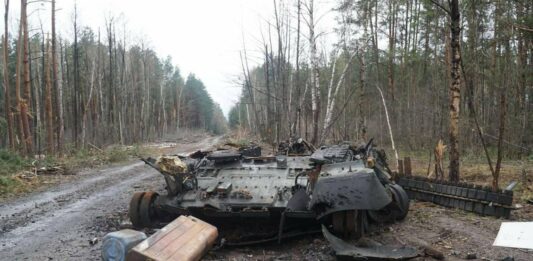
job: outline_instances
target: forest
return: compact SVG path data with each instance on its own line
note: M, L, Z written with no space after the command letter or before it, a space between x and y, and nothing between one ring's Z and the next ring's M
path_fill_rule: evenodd
M532 138L531 115L533 88L533 3L529 1L505 1L377 0L338 0L335 10L320 10L312 0L274 1L275 11L263 35L261 52L263 61L259 66L250 68L247 63L250 50L244 49L241 53L243 63L242 82L243 90L239 103L230 110L229 123L232 128L239 129L261 136L273 144L292 136L301 136L315 144L322 144L327 141L362 141L374 137L379 145L413 151L431 151L439 139L445 141L458 168L459 153L474 155L486 155L501 161L501 157L522 158L530 155ZM332 48L324 47L322 39L327 32L317 31L317 25L324 12L334 12L337 23L333 33L339 39Z
M75 6L71 27L73 34L64 36L56 34L56 0L50 1L51 20L29 25L28 6L35 3L22 0L18 31L9 32L9 17L19 15L10 13L10 0L5 0L4 29L2 41L3 66L2 81L0 131L2 135L1 146L24 155L45 154L61 154L67 148L98 147L111 144L133 144L160 139L184 129L200 129L217 134L226 132L226 121L219 106L211 98L201 80L193 74L183 77L171 57L159 57L155 51L143 44L126 42L126 25L118 22L113 16L106 18L105 28L95 30L78 23L78 10ZM43 30L43 23L50 23L50 32Z
M533 236L533 0L254 0L154 1L132 0L4 0L1 38L0 145L0 260L355 260L531 260Z
M72 35L58 35L56 27L56 1L50 1L51 19L29 24L28 6L35 3L21 0L20 14L10 13L10 0L4 2L3 62L0 116L1 147L24 154L61 154L66 146L72 148L98 147L113 144L133 144L160 139L184 129L202 129L215 134L225 133L228 128L249 134L275 146L290 137L302 137L316 145L341 141L364 141L374 137L379 146L405 151L431 151L440 138L447 144L453 164L458 170L459 154L484 155L496 162L494 171L503 157L522 158L530 156L532 137L530 113L533 77L533 4L526 0L515 1L369 0L344 0L335 2L335 8L323 10L323 6L311 0L273 1L274 13L263 21L267 29L259 28L262 37L259 50L242 45L239 84L243 91L226 119L220 107L210 96L201 80L193 74L183 76L171 57L161 57L143 42L127 42L125 24L112 16L105 17L105 28L91 28L79 23L78 9L74 8L71 27ZM325 32L318 26L324 14L334 14L336 22L331 31ZM19 17L16 31L9 31L10 17ZM332 46L327 44L326 37L337 40ZM251 53L262 61L252 64ZM43 23L48 23L51 30L43 30Z

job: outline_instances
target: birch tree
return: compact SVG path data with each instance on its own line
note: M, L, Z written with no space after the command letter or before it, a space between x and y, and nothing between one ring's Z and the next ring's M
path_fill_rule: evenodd
M309 33L308 38L309 42L310 54L311 76L310 83L311 81L311 97L312 119L312 126L311 143L316 144L318 141L318 137L321 100L320 91L320 81L319 62L317 46L316 39L317 41L317 35L315 33L314 0L310 0L305 6L307 10L308 16L306 20L308 27Z

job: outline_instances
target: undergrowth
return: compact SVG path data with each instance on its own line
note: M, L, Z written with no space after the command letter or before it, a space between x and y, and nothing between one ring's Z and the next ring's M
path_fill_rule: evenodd
M35 168L41 168L58 167L62 169L62 173L70 173L74 170L83 168L94 167L107 164L122 162L135 158L143 157L152 153L152 149L136 145L134 146L111 146L104 149L90 148L76 149L72 146L67 146L66 151L62 157L54 155L48 156L38 160L24 157L15 152L12 152L4 149L0 150L0 197L13 193L30 190L40 180L35 178L34 172Z
M16 188L21 185L21 181L13 177L12 173L17 173L31 166L31 162L28 160L15 153L10 152L4 149L0 150L0 195L11 192Z

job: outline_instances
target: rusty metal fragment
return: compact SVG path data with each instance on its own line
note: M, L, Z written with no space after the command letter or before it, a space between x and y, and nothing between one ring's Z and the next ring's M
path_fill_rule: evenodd
M397 247L395 246L367 246L363 247L359 246L355 246L348 243L330 233L326 227L322 225L322 232L324 236L330 243L335 252L336 256L340 259L347 260L402 260L417 257L418 253L416 249L412 247L402 246Z

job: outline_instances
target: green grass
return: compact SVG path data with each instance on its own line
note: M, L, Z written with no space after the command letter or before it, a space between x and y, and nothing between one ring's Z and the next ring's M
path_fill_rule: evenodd
M16 173L30 166L31 166L31 162L28 160L15 153L3 149L1 150L0 151L0 176L3 176Z
M14 190L22 185L22 182L12 177L6 176L0 176L0 195L7 194L13 192Z
M15 174L30 167L32 163L28 160L15 153L2 149L0 152L0 195L11 192L22 185L22 182L12 176Z

